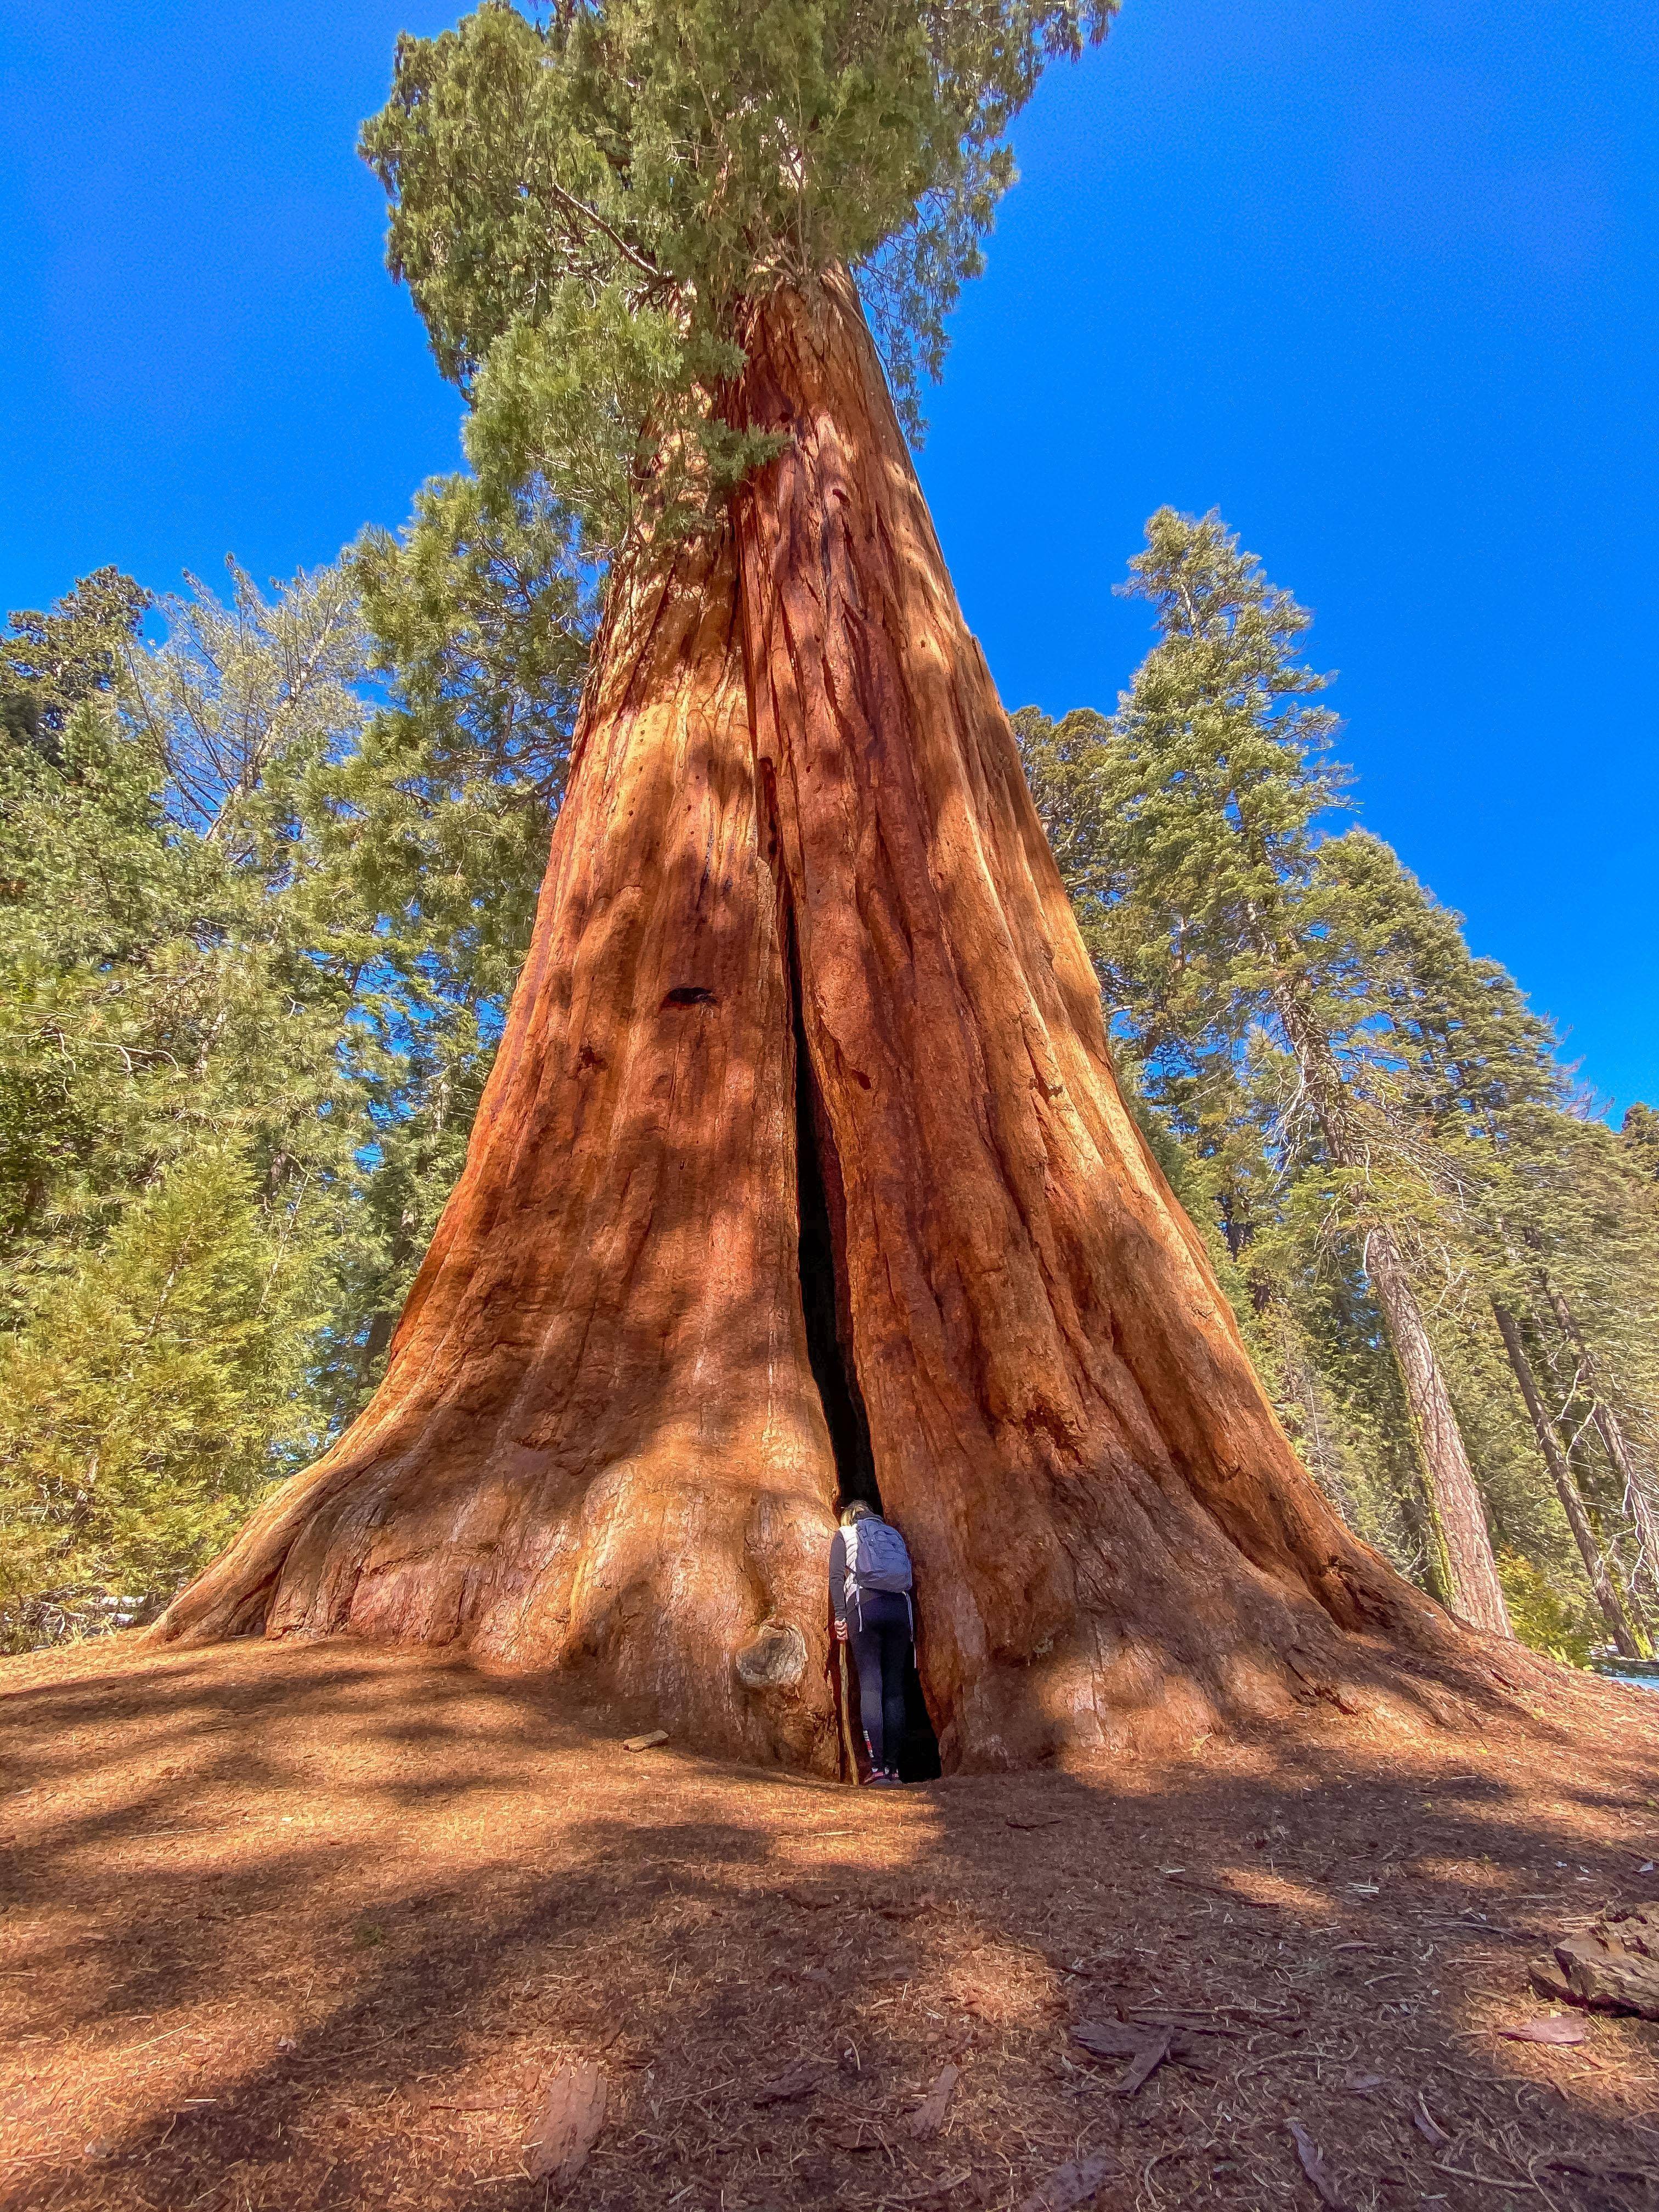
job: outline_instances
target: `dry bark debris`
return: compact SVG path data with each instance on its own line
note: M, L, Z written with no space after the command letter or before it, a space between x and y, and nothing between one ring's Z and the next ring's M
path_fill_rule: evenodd
M1584 1935L1569 1937L1554 1947L1553 1956L1535 1961L1529 1974L1534 1987L1543 1996L1596 2009L1633 2014L1650 2020L1659 2020L1659 1905L1644 1905L1605 1912Z
M1320 2150L1299 2120L1292 2118L1286 2121L1287 2132L1291 2135L1302 2167L1322 2203L1332 2212L1347 2212L1346 2201L1336 2186L1325 2166Z
M1146 2042L1121 2081L1115 2086L1115 2094L1129 2097L1138 2093L1171 2055L1174 2033L1166 2027Z
M1142 2026L1109 2021L1079 2022L1072 2030L1073 2039L1095 2057L1127 2057L1132 2062L1115 2088L1115 2093L1126 2097L1137 2094L1167 2060L1200 2072L1206 2070L1203 2057L1192 2035L1169 2026Z
M820 2063L803 2060L799 2062L756 2091L751 2100L754 2105L761 2106L791 2101L807 2095L815 2090L822 2081L824 2069Z
M1416 2101L1416 2108L1412 2116L1413 2124L1429 2142L1438 2147L1451 2142L1451 2137L1433 2118L1419 2091Z
M662 1729L653 1731L624 1739L622 1748L630 1753L640 1753L669 1741L669 1732Z
M1046 2179L1019 2207L1019 2212L1071 2212L1091 2199L1115 2166L1112 2159L1102 2154L1064 2164Z
M553 2078L544 2106L525 2140L527 2168L532 2178L547 2180L553 2190L567 2188L580 2173L604 2123L607 2100L605 2078L599 2067L588 2061L562 2067Z
M821 2140L838 2149L848 2153L861 2154L878 2151L884 2148L883 2138L878 2130L868 2120L858 2119L844 2124L832 2124L821 2130Z
M1586 2031L1578 2021L1563 2016L1553 2015L1533 2019L1500 2028L1498 2033L1505 2039L1547 2045L1568 2045L1583 2043L1586 2039Z
M960 2069L952 2064L946 2064L939 2074L927 2094L910 2117L908 2125L910 2136L918 2141L926 2140L937 2134L943 2124L960 2076Z

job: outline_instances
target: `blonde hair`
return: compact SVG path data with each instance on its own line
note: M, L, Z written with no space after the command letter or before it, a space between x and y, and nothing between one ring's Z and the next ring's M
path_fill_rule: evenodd
M880 1517L874 1507L863 1499L855 1499L849 1502L841 1511L839 1517L842 1527L848 1526L864 1517Z

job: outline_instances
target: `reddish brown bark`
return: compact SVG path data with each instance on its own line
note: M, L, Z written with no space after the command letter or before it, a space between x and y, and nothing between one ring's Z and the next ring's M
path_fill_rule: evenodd
M1364 1260L1404 1387L1426 1486L1433 1535L1440 1554L1443 1586L1459 1616L1496 1636L1513 1636L1483 1504L1439 1358L1395 1234L1386 1224L1372 1224L1365 1238Z
M736 514L754 737L794 910L806 1034L844 1193L840 1229L853 1342L883 1499L913 1541L921 1590L922 1671L946 1760L1025 1760L1056 1747L1206 1727L1243 1712L1280 1710L1304 1683L1351 1669L1340 1629L1433 1638L1431 1609L1339 1523L1289 1452L1193 1231L1116 1093L1096 986L980 649L966 630L861 319L840 288L812 308L785 296L754 331L742 402L747 421L791 435L790 450L738 493Z
M981 655L963 623L860 313L845 283L757 313L733 412L793 441L734 498L729 532L678 554L666 579L617 581L529 959L467 1160L370 1409L325 1462L289 1486L163 1621L164 1637L322 1629L463 1644L512 1663L585 1668L685 1739L834 1770L823 1577L836 1489L875 1481L917 1559L921 1673L947 1766L1018 1763L1058 1751L1185 1735L1377 1677L1389 1655L1456 1656L1456 1632L1340 1522L1292 1458L1202 1253L1115 1091L1095 984Z
M164 1638L305 1631L460 1644L514 1665L575 1667L701 1741L834 1771L837 1750L826 1697L823 1563L833 1526L834 1462L806 1353L796 1270L793 1069L789 997L774 878L759 860L729 538L681 549L666 575L615 584L528 959L459 1182L395 1336L385 1382L368 1410L326 1459L290 1484L164 1618Z

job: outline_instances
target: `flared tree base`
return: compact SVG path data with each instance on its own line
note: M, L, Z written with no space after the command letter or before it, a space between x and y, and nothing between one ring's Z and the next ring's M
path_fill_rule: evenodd
M1169 1744L1292 1717L1309 1700L1451 1717L1525 1677L1528 1661L1464 1632L1345 1528L1293 1459L1204 1255L1115 1089L1096 985L981 653L963 624L857 302L845 281L755 311L733 416L788 440L706 535L616 570L531 949L460 1179L409 1302L376 1399L324 1462L289 1485L159 1624L161 1639L334 1632L466 1648L492 1663L573 1670L690 1742L740 1757L838 1770L824 1567L839 1500L878 1497L916 1559L920 1673L946 1771Z

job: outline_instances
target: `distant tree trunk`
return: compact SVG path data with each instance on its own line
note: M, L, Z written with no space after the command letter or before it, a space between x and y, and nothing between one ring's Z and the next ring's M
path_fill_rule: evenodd
M1347 1478L1341 1446L1330 1419L1322 1383L1309 1358L1294 1316L1276 1288L1269 1284L1265 1314L1275 1328L1287 1396L1297 1417L1287 1421L1287 1430L1301 1459L1347 1528L1358 1528L1358 1503Z
M360 1401L366 1401L373 1386L379 1382L399 1316L398 1310L378 1304L373 1310L356 1364L356 1394ZM395 1283L417 1254L412 1232L418 1218L411 1206L404 1206L392 1233L386 1271Z
M1407 1396L1449 1603L1470 1623L1498 1636L1513 1636L1481 1500L1439 1359L1397 1240L1386 1222L1364 1222L1364 1261ZM1368 1164L1366 1143L1327 1040L1316 1030L1293 989L1285 982L1278 992L1279 1012L1300 1076L1333 1162L1345 1170L1363 1171Z
M1449 1602L1465 1619L1494 1634L1513 1635L1483 1508L1442 1369L1393 1231L1379 1224L1367 1232L1365 1264L1377 1296L1402 1379L1423 1464L1427 1471L1436 1534L1443 1550Z
M356 1362L356 1388L360 1396L367 1394L370 1385L378 1376L395 1331L398 1315L386 1308L377 1308L373 1313Z
M1516 1319L1508 1308L1494 1298L1492 1310L1509 1361L1526 1406L1538 1445L1580 1553L1597 1605L1620 1652L1632 1659L1643 1656L1606 1559L1592 1528L1582 1498L1537 1387Z
M1203 1254L1115 1091L1094 979L979 648L965 629L856 300L844 280L810 301L784 295L753 315L733 416L789 435L789 448L734 495L731 528L616 578L530 953L459 1182L410 1298L377 1398L325 1462L288 1486L160 1626L166 1638L310 1628L465 1645L501 1662L580 1669L689 1741L836 1771L823 1574L836 1494L878 1492L916 1559L922 1680L947 1769L1018 1764L1066 1750L1161 1743L1403 1680L1426 1662L1489 1682L1495 1664L1339 1522L1292 1457Z
M1593 1424L1623 1487L1623 1504L1636 1535L1639 1565L1645 1569L1650 1590L1659 1595L1659 1517L1647 1488L1646 1478L1638 1467L1621 1425L1607 1396L1600 1369L1570 1304L1547 1271L1540 1271L1540 1282L1559 1326L1577 1352L1583 1381L1588 1386Z

